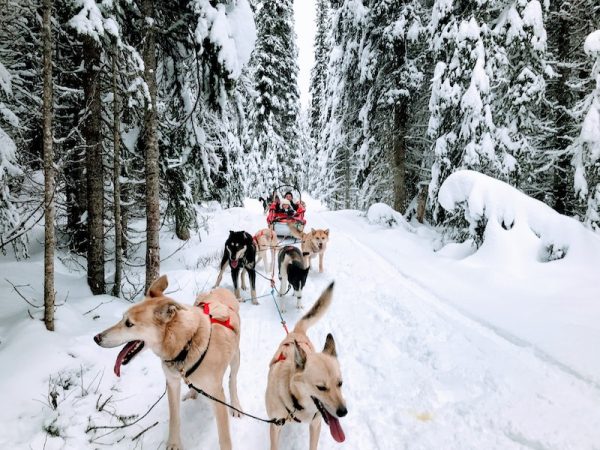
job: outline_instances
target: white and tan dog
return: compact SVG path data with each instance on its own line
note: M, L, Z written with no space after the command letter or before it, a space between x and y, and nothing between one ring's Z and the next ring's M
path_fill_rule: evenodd
M329 238L329 229L317 229L311 228L310 233L300 232L291 227L290 226L290 231L293 236L301 240L302 253L309 253L311 260L317 256L319 257L319 272L323 273L324 269L323 261Z
M345 436L338 419L347 415L347 408L341 391L342 378L334 340L331 334L327 335L323 352L315 352L313 345L306 334L307 329L321 318L331 303L333 287L333 282L323 293L317 301L296 325L294 329L282 342L270 363L266 396L266 407L270 419L283 419L309 424L310 438L310 450L317 450L322 418L328 426L332 436L338 442L344 442ZM271 423L270 428L271 450L277 450L281 427Z
M279 244L276 232L269 228L265 228L258 231L253 237L256 247L256 264L258 264L262 259L265 273L268 274L273 270L273 265L275 262L277 248ZM270 265L267 256L270 249Z
M214 397L224 400L223 379L226 369L230 365L229 389L232 406L240 409L237 391L237 376L240 359L239 345L240 331L239 305L232 293L227 289L219 288L198 296L194 306L181 305L163 294L169 283L164 275L151 285L144 300L128 309L118 323L95 336L94 341L102 347L111 348L125 344L117 357L114 369L116 375L120 376L121 365L128 364L143 348L148 347L163 361L163 369L166 377L169 409L169 432L167 449L174 450L183 448L180 433L180 391L182 377ZM227 450L232 448L227 407L213 402L221 450Z

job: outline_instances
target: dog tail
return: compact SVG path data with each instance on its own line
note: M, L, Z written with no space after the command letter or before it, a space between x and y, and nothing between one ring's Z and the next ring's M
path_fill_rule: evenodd
M293 331L295 332L306 333L306 330L315 324L325 313L331 303L334 284L333 281L325 290L311 308L301 319L295 326Z

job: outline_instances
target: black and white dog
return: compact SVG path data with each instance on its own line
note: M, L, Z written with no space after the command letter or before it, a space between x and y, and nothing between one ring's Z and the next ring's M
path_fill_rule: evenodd
M244 271L248 272L250 281L252 302L254 305L258 304L256 297L256 275L255 271L256 255L256 249L251 235L244 231L230 231L229 236L225 243L224 252L220 265L220 271L214 287L218 287L221 282L223 274L228 264L231 269L231 272L236 298L241 299L240 292L238 285L240 271L242 271L241 282L242 289L246 290Z
M297 299L297 308L302 308L302 290L306 282L310 267L310 253L306 252L302 253L296 246L289 245L282 248L279 252L278 256L279 278L281 282L280 285L279 296L283 297L286 293L288 289L288 282L293 287L295 295ZM285 304L282 297L280 299L280 308L283 313L285 310Z

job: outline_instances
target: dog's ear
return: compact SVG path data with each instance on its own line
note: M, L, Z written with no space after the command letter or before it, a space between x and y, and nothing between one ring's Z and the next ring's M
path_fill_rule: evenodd
M307 357L305 352L299 345L297 341L294 341L294 357L296 369L299 371L303 371L305 367Z
M235 232L231 230L229 232L230 237L231 236L235 233Z
M337 357L336 346L334 339L331 333L328 333L323 350L323 353L335 357Z
M163 275L153 282L149 288L146 295L148 297L161 297L168 286L168 280L166 275Z
M178 310L183 309L180 305L172 301L168 301L170 302L165 302L156 307L154 311L154 315L157 320L161 323L166 323L171 321L176 314Z
M327 236L329 236L329 229L327 229L325 230L324 231Z

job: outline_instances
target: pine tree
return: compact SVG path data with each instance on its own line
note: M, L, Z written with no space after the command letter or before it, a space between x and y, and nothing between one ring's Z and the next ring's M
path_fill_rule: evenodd
M595 89L581 100L576 106L577 116L583 117L579 134L569 149L573 154L572 163L575 169L575 188L585 206L584 223L596 230L600 229L600 29L589 35L585 41L584 48L586 53L594 61L590 78L595 81Z
M299 97L297 83L297 51L295 40L292 0L284 0L276 2L265 0L258 3L256 10L257 38L256 46L251 63L253 67L255 97L251 115L251 139L249 151L253 162L250 185L253 190L248 194L258 196L271 191L274 186L293 182L300 168L298 123L299 107Z
M503 153L516 161L515 169L509 172L509 182L520 189L542 201L550 186L547 168L551 163L548 143L554 130L549 115L550 103L546 98L547 83L554 75L554 70L547 62L550 58L547 46L547 35L545 27L546 12L538 0L519 0L512 3L502 12L494 30L501 54L497 55L499 64L495 74L494 103L493 108L498 137L497 144Z
M436 61L431 96L429 105L431 113L428 134L435 140L434 149L435 160L431 169L431 182L429 188L430 203L433 209L434 217L438 219L437 193L442 182L454 171L460 169L473 169L506 180L516 167L516 159L498 144L497 128L493 109L494 95L493 89L494 75L500 64L498 57L504 53L489 25L498 14L498 2L494 0L480 2L468 0L453 2L451 9L445 0L438 0L433 5L432 26L433 31L432 48Z
M18 231L20 220L20 214L12 198L10 188L12 182L17 180L23 173L17 162L16 145L9 132L17 128L20 123L19 118L5 105L5 101L12 97L12 76L0 60L0 250L4 251L5 242L13 238ZM24 241L24 237L11 241L15 248Z

